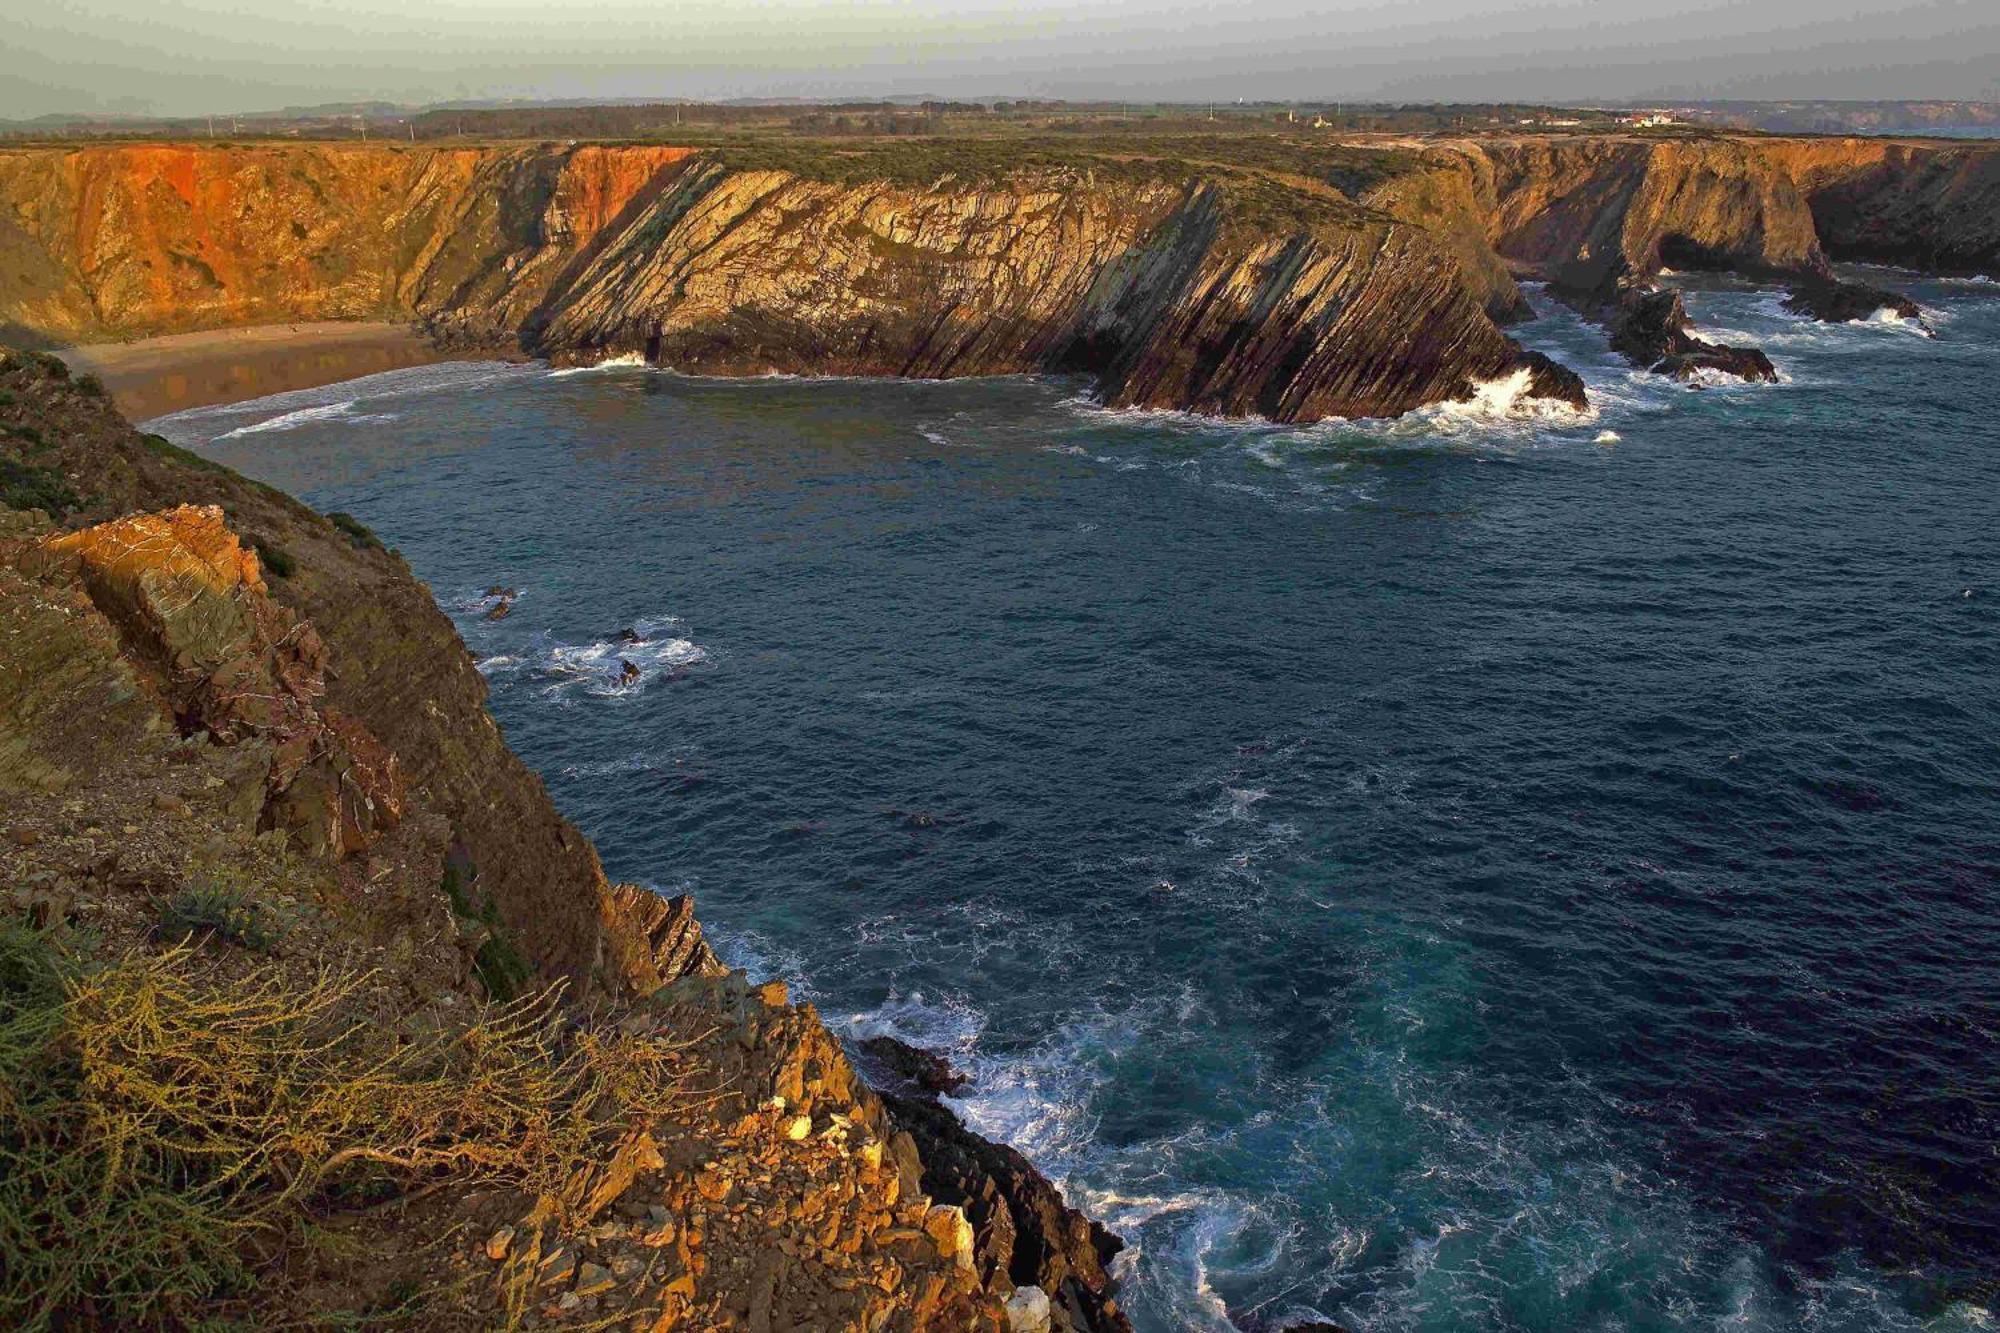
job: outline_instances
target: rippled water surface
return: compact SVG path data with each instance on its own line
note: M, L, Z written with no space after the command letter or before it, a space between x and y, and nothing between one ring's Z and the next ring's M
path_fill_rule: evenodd
M634 369L441 366L166 420L167 433L377 529L432 586L485 663L499 720L619 877L693 892L725 956L794 978L834 1021L943 1048L978 1075L964 1114L1023 1147L1129 1241L1126 1303L1144 1330L1271 1328L1317 1314L1358 1330L1990 1328L2000 1240L2000 289L1924 284L1939 337L1888 324L1823 328L1785 318L1769 291L1698 293L1697 317L1765 345L1788 382L1692 392L1627 372L1573 317L1550 316L1523 335L1587 371L1595 413L1524 420L1448 410L1390 423L1281 428L1096 411L1071 382L711 382ZM479 619L492 583L522 590L509 619Z

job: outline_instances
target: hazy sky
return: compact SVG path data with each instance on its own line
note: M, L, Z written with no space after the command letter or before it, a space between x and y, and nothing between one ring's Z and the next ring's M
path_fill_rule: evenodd
M2000 2L1964 0L1548 0L1236 0L1222 5L1169 0L866 0L842 5L779 0L0 0L0 118L89 111L195 114L365 98L420 102L460 97L999 96L1583 101L1668 96L2000 99Z

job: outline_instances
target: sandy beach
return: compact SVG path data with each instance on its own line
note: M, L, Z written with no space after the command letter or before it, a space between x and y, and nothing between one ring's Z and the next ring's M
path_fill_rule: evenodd
M303 322L290 324L194 332L126 342L75 346L56 353L77 372L98 375L121 411L137 422L187 408L232 402L295 389L309 388L388 370L468 357L466 351L444 351L410 326L379 322Z

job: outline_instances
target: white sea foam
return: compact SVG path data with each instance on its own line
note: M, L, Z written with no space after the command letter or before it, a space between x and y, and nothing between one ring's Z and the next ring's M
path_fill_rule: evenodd
M215 437L217 441L261 433L290 430L324 421L339 420L344 424L355 425L393 421L398 417L391 413L356 413L357 400L350 400L330 404L299 409L238 427Z
M389 420L389 413L349 413L390 400L480 388L541 374L540 364L489 362L443 362L371 374L325 386L289 391L240 402L185 409L140 423L142 427L181 444L200 443L330 419L360 420L370 417ZM313 415L302 415L312 409L325 409ZM297 419L282 425L276 423L288 417Z
M703 936L725 966L743 971L754 982L775 979L786 981L793 1002L817 999L819 993L814 986L803 955L774 941L770 936L753 929L733 929L703 918ZM671 890L675 893L694 891L693 884L684 883ZM651 885L656 893L665 891Z
M628 353L606 358L588 365L563 367L547 370L548 378L566 378L610 371L650 368L650 364L641 353Z
M664 678L675 678L708 657L705 650L685 637L661 637L634 642L614 638L581 645L556 643L549 647L535 670L548 682L544 694L555 699L566 699L577 693L603 699L630 697ZM637 669L637 676L627 680L624 669L627 662Z

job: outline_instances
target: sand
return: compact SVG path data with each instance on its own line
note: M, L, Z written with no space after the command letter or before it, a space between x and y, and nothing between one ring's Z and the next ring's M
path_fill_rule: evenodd
M305 322L209 331L60 349L57 354L77 372L97 374L128 419L139 421L187 408L226 403L297 389L311 388L382 371L449 360L479 359L478 354L440 349L421 333L407 326L380 322Z

